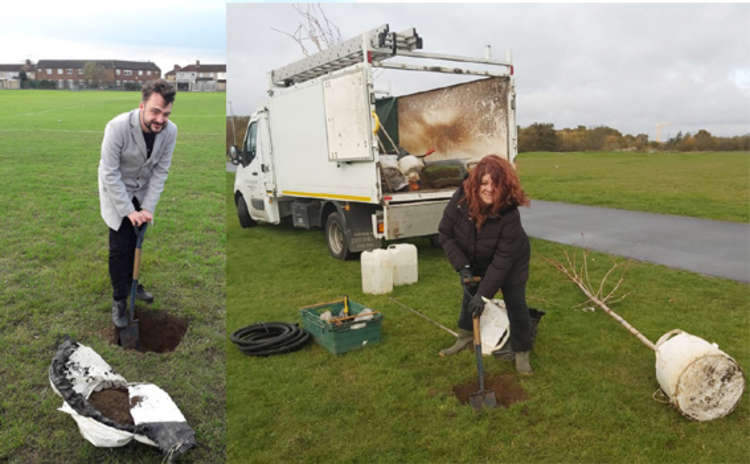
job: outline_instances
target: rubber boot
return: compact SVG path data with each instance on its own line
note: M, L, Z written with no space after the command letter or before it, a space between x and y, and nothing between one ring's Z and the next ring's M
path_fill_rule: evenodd
M532 375L533 371L530 364L530 351L526 351L522 352L515 352L515 368L519 375L526 376Z
M113 300L112 309L112 320L115 327L120 328L125 328L128 324L128 317L127 313L126 298L121 300Z
M473 332L458 328L458 337L453 345L447 348L440 350L439 356L443 357L453 355L457 353L466 348L471 346L473 338Z

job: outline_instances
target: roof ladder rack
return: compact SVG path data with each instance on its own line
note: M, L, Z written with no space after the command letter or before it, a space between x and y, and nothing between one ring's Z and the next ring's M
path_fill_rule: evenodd
M279 87L286 87L315 78L360 62L376 60L381 61L395 55L400 51L411 51L422 48L422 39L417 33L415 28L410 28L398 33L390 32L388 24L379 27L334 45L327 49L270 72L271 85Z

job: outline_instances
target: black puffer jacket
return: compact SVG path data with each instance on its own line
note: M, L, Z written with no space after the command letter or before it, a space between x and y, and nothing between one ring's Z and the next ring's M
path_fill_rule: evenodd
M530 247L528 238L521 224L520 213L515 205L500 211L499 215L488 217L478 233L473 221L468 214L467 204L458 202L464 195L463 187L459 187L447 205L439 226L439 240L452 266L457 271L467 264L471 266L475 275L483 276L477 293L490 299L503 286L507 284L518 285L528 281L530 253Z

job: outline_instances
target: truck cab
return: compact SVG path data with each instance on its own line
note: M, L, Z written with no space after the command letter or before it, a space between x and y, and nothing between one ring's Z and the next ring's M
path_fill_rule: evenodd
M278 201L274 201L276 194L272 154L270 150L270 136L268 120L268 112L265 108L253 114L248 124L241 148L231 147L230 156L239 164L236 172L234 188L239 220L244 227L252 226L258 221L279 225L281 218Z

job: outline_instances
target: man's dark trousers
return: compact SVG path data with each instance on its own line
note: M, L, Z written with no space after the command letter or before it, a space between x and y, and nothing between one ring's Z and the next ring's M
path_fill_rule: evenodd
M118 231L109 228L109 270L113 291L113 300L123 300L127 298L129 294L132 281L133 268L137 238L136 231L128 217L124 217ZM133 203L136 210L140 212L141 208L137 199L133 198Z

